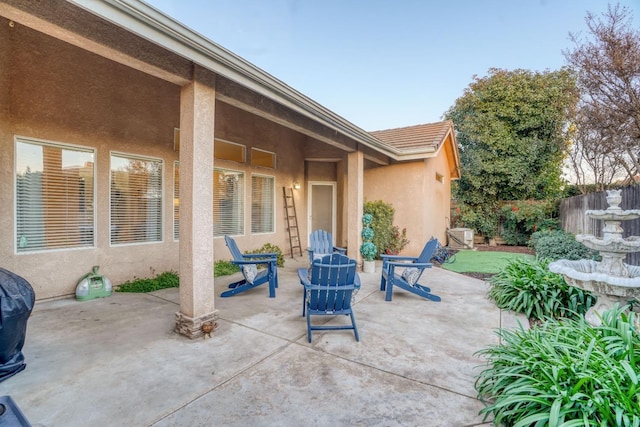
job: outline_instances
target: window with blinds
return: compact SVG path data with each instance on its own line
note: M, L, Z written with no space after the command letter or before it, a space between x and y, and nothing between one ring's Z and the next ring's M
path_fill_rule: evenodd
M179 162L175 160L174 165L174 183L173 206L173 215L174 213L173 226L174 240L178 240L179 238L180 199L179 172Z
M163 164L161 160L111 153L110 202L110 238L111 244L123 244L162 241L162 182Z
M251 180L251 233L273 233L275 221L274 217L275 209L275 178L270 176L256 175L252 175Z
M59 144L23 139L16 139L16 247L18 253L24 252L66 248L93 247L94 243L95 218L94 213L94 165L95 155L94 150Z
M222 236L226 234L233 235L240 235L244 234L244 173L235 171L215 168L213 176L214 195L213 200L214 230L214 236Z

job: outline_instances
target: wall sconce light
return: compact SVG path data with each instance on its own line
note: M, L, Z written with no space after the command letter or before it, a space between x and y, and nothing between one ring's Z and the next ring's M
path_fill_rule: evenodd
M301 188L301 184L297 181L293 183L293 189L298 190Z

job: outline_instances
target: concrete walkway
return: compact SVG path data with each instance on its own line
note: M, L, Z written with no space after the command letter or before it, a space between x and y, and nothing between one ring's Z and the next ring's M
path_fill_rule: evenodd
M363 285L356 298L355 313L362 341L356 343L352 331L314 332L312 345L307 342L305 318L301 317L302 292L295 269L306 266L305 258L298 261L287 259L285 268L279 269L279 286L276 299L269 299L267 285L230 298L216 298L221 320L211 339L190 340L173 333L174 313L180 308L177 288L146 294L114 293L111 297L85 302L68 299L38 303L29 321L25 349L27 369L0 384L0 395L11 395L33 426L346 426L469 426L488 425L478 413L483 406L476 398L473 383L481 362L473 353L497 341L495 328L515 326L515 317L502 312L486 299L487 285L481 281L438 268L426 272L422 281L443 299L438 304L397 289L391 302L384 302L384 293L379 291L380 264L375 274L361 274ZM216 295L239 275L216 279ZM349 319L342 316L330 322L344 322Z

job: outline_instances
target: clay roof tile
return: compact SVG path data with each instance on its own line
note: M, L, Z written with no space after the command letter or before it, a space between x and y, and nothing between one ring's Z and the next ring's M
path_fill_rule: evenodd
M406 127L375 131L370 132L374 137L401 150L406 151L418 150L432 147L437 149L440 144L444 141L448 131L453 129L452 121L444 121L442 122L423 124Z

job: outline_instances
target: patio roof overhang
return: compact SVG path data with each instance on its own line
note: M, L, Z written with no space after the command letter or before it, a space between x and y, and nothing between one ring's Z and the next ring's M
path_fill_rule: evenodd
M304 126L285 120L262 109L222 93L216 96L220 101L231 104L279 123L349 152L366 147L365 158L378 164L388 164L389 160L402 161L431 157L434 151L428 148L407 152L396 148L379 140L372 135L235 54L185 26L146 3L136 0L62 0L35 3L24 0L0 1L0 14L7 18L112 60L182 86L191 81L193 63L200 66L325 127L335 136L348 140L349 144L340 143L340 138L330 137L324 132L311 131ZM83 21L76 18L81 9L100 19L89 26L78 25ZM132 33L156 46L156 51L145 49L138 39L126 45L126 35ZM110 34L103 21L107 21L120 30L118 34ZM181 59L166 59L166 52L170 52ZM163 59L161 49L165 52Z
M315 139L349 152L363 149L366 160L379 165L429 158L435 154L437 147L425 147L409 150L402 150L384 142L230 51L217 44L142 1L136 0L53 0L49 2L31 2L27 0L0 0L0 15L36 30L127 66L181 86L188 84L193 79L193 68L196 64L240 86L262 98L260 103L251 103L218 90L217 99L307 135ZM264 100L268 100L288 109L307 119L297 122L264 108Z

